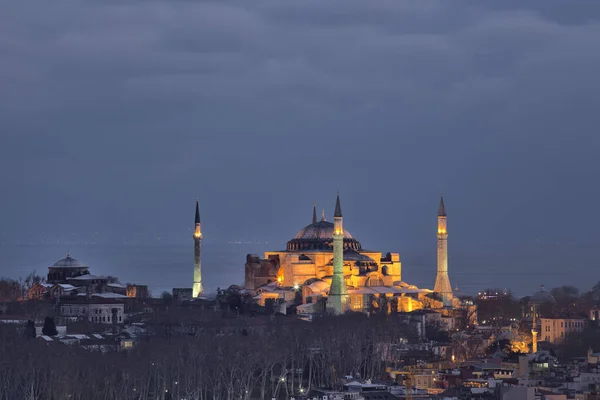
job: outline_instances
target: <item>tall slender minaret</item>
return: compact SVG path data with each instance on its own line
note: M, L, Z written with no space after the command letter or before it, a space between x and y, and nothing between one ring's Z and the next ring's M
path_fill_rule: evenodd
M536 306L534 302L532 310L533 311L532 322L532 331L531 329L532 337L532 354L537 352L537 337L538 333L537 328L537 321Z
M316 202L315 201L313 204L313 209L312 224L316 224L317 222L316 204Z
M343 240L344 236L342 212L340 204L339 193L338 193L336 201L334 216L333 247L334 252L333 263L333 274L327 306L335 314L341 314L346 311L348 303L348 294L343 272Z
M196 200L195 221L195 229L193 237L194 241L194 271L193 294L193 298L197 297L203 293L202 281L201 276L201 246L202 238L200 218L198 199Z
M443 196L440 199L438 211L437 251L437 274L434 288L434 292L440 294L443 299L444 306L452 306L452 290L448 274L448 257L447 240L448 236L447 227L447 216L444 203Z

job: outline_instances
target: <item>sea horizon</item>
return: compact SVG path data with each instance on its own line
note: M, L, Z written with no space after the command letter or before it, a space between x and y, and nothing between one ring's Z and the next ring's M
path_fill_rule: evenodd
M498 249L481 247L473 250L451 250L449 257L449 275L453 287L458 289L458 294L474 295L488 288L510 290L515 296L522 297L537 292L543 284L547 290L564 285L576 286L581 292L587 291L600 280L600 275L596 273L598 245L541 244ZM133 283L147 285L155 297L174 288L191 287L193 267L193 246L189 244L0 244L0 277L16 279L23 278L33 271L40 275L46 275L48 266L65 257L68 252L75 258L88 265L92 274L117 276L121 283ZM235 285L243 285L246 254L257 254L262 256L265 251L278 250L286 245L268 241L247 243L235 241L203 243L202 254L202 274L205 291L209 292ZM429 251L421 250L411 250L400 253L402 265L402 280L422 288L433 288L436 271L436 254L434 249Z

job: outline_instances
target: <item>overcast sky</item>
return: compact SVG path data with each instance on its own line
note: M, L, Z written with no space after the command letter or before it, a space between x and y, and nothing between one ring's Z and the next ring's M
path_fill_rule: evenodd
M0 2L0 233L5 241L69 237L151 241L159 236L165 241L190 243L195 198L199 196L205 238L217 240L286 240L310 221L313 199L332 218L336 190L340 190L346 228L368 247L402 252L408 247L430 247L435 238L435 219L440 192L445 195L452 244L463 247L545 242L600 243L599 222L600 78L600 2L596 0L390 1L321 0L179 1L34 0Z

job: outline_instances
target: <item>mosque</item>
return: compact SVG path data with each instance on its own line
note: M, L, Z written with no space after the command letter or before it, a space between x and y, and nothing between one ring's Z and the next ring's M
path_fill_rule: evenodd
M394 307L399 311L408 312L424 308L452 309L459 306L459 302L453 295L448 274L447 217L444 201L441 196L438 211L437 248L437 275L433 290L420 288L402 281L402 267L399 253L377 251L364 249L359 241L344 228L340 197L338 192L332 223L326 220L324 210L319 221L313 205L312 221L288 241L285 250L265 252L264 258L251 254L246 257L244 285L242 289L253 296L256 301L264 305L268 298L283 303L298 302L300 297L302 304L297 307L298 312L308 314L319 311L318 306L326 298L327 309L336 314L350 310L362 312L379 307L387 307L388 312ZM199 208L196 199L194 239L194 261L193 288L189 291L192 298L204 297L201 268L201 252L202 236Z
M451 308L455 304L448 275L446 212L442 196L438 211L437 253L438 269L434 290L422 289L402 281L402 267L399 253L375 251L364 249L359 241L344 228L339 193L336 202L333 223L326 220L324 212L317 221L316 206L313 206L312 221L287 242L286 250L266 252L263 259L256 255L247 255L244 287L262 304L269 298L291 301L301 293L302 305L298 307L298 312L312 313L319 299L327 297L327 308L337 314L347 310L364 311L382 304L381 299L394 300L385 302L386 307L397 307L397 311L411 311L423 308Z

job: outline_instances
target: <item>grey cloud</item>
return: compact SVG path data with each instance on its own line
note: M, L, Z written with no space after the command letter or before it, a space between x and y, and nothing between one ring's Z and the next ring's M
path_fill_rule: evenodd
M464 243L501 232L513 234L513 224L526 219L528 228L514 234L527 240L559 233L533 229L550 223L543 218L544 210L555 211L565 204L574 210L570 218L560 218L563 230L584 240L593 229L578 228L597 191L586 182L598 172L593 149L600 145L591 127L598 126L597 72L600 61L595 45L600 34L600 12L595 3L546 1L535 6L514 2L466 2L460 6L444 1L302 1L205 2L197 1L110 2L58 0L54 2L5 2L0 7L0 175L3 187L13 188L6 201L12 211L0 211L5 231L25 235L21 227L42 219L47 230L64 223L79 232L86 229L78 220L88 206L97 211L91 217L106 231L132 232L145 224L144 216L174 200L209 193L202 206L221 219L214 233L229 238L248 234L247 226L257 226L252 234L272 238L285 236L305 218L288 210L300 210L316 196L341 189L357 230L367 230L373 241L394 249L399 242L417 246L431 239L428 217L440 191L445 191L461 224L457 229ZM186 234L187 210L175 210L155 228L176 237ZM56 215L30 214L22 198L43 198ZM385 221L394 213L401 230L385 226L372 230L370 218ZM490 207L500 210L493 226L480 226ZM78 195L86 205L68 199Z

